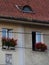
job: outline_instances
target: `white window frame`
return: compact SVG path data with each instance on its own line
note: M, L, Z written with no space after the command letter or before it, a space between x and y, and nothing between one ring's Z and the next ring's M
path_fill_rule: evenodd
M8 30L12 30L13 32L13 29L9 29L5 28L2 28L2 32L3 30L4 29L6 30L6 36L4 37L8 38L7 32ZM12 35L8 37L11 38L12 38L13 34L10 32ZM9 33L9 32L8 31L8 33ZM2 37L3 37L3 36L2 35Z
M41 33L41 42L45 43L44 42L43 37L43 33Z

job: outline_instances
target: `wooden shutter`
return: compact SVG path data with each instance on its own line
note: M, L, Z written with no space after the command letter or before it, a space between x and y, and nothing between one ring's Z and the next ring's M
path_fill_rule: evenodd
M32 50L35 50L35 46L36 40L36 32L32 32Z

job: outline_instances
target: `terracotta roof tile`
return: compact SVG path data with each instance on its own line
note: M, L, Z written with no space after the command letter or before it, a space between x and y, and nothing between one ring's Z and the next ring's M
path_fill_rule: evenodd
M0 16L7 16L20 17L28 18L40 20L44 20L48 21L49 19L49 0L0 0ZM29 5L32 9L33 11L34 9L35 14L31 13L24 13L16 8L16 5L20 6L24 7L22 6Z

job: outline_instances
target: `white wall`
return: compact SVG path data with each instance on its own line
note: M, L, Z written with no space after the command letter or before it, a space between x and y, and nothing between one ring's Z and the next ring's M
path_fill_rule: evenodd
M21 48L25 46L24 45L24 34L20 34L23 33L24 33L24 29L25 28L21 27L18 29L19 30L17 31L22 33L18 34L18 47L21 47L20 48L18 48L18 50L19 54L18 52L19 58L19 65L25 65L25 59L24 61L25 57L25 52L24 48Z
M32 53L32 49L29 49L28 50L23 48L16 48L15 52L14 50L2 50L2 48L1 48L1 44L3 44L0 42L0 65L2 64L5 64L5 54L12 54L12 63L13 65L27 65L30 64L31 61L31 58L30 58L31 56L30 53ZM37 29L35 28L28 27L27 26L25 28L23 26L20 25L15 25L15 24L0 24L0 30L2 30L2 28L6 27L5 28L13 29L13 32L25 32L25 33L31 33L32 31L40 31L44 33L46 32L46 33L49 33L49 30L47 30L45 31L44 29L39 29L37 28ZM30 48L32 47L32 35L31 34L16 34L16 33L14 34L14 36L13 36L15 39L17 39L17 43L18 45L17 45L18 47L22 47L23 46ZM46 37L44 36L44 40L47 44L49 46L49 41L48 40L49 39L49 36ZM1 38L2 36L1 36L2 34L0 33L0 41L1 41ZM30 62L27 62L29 60ZM25 38L25 40L24 39ZM27 64L27 63L29 63ZM30 52L29 52L30 51ZM26 63L26 64L25 64Z
M0 64L6 64L5 59L6 59L5 55L8 54L12 54L12 64L15 65L25 65L25 60L24 62L25 56L24 51L26 51L22 48L16 48L16 50L2 50L2 47L0 47ZM21 47L24 46L24 34L16 34L17 36L17 45L18 43L17 47ZM20 32L24 32L24 28L21 26L17 26L19 27L14 28L15 31ZM6 26L5 27L6 29ZM8 26L7 25L7 27L8 27ZM2 28L2 27L1 26L1 28ZM12 27L11 26L11 28L12 28ZM14 37L15 37L15 36L14 35Z

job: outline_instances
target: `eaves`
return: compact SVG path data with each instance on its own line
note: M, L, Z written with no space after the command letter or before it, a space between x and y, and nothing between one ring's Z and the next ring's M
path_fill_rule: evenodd
M10 17L0 16L0 22L4 21L5 22L14 23L18 23L27 24L36 25L49 26L49 21L45 21L33 19L29 19L16 17Z

